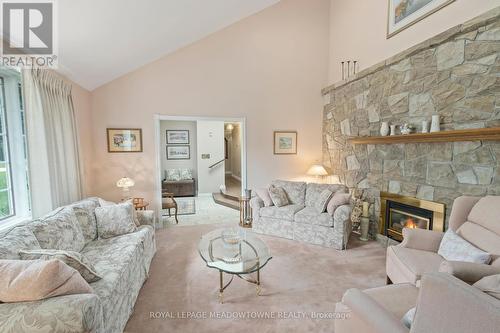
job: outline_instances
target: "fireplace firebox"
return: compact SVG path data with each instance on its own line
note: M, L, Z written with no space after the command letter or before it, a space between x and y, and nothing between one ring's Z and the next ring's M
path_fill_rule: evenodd
M444 219L445 205L440 203L383 192L381 192L381 210L379 226L380 228L380 233L388 237L400 242L403 238L402 232L404 228L417 228L431 230L444 231Z

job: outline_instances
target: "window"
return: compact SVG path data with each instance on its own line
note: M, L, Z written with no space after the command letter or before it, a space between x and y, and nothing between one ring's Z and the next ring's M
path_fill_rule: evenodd
M20 73L14 70L5 68L0 68L0 223L20 218L27 218L30 214L30 210L28 180L26 134L24 109L22 97L22 89L20 79Z

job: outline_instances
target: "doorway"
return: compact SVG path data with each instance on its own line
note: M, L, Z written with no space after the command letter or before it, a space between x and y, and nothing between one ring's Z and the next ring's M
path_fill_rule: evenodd
M155 120L157 166L156 170L157 204L160 219L171 219L166 210L162 209L165 193L170 193L178 205L180 214L177 218L180 224L186 221L194 222L204 218L213 218L213 213L222 214L229 206L232 210L239 209L238 200L247 183L246 160L245 118L188 117L156 115ZM224 222L224 217L219 219Z

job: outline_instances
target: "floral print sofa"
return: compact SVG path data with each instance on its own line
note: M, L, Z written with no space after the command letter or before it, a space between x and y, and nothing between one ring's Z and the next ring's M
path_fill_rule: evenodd
M83 294L60 296L38 301L0 304L0 333L57 332L71 333L76 332L105 333L115 333L122 332L133 310L139 291L147 278L151 261L156 251L154 227L154 211L137 211L140 225L135 232L107 239L97 239L97 230L81 225L86 244L80 252L92 263L102 279L90 284L95 294ZM58 230L53 226L46 226L45 230L33 227L40 224L38 219L0 232L0 259L20 259L19 249L38 249L48 241L55 241L62 245L75 241L67 230ZM98 198L91 198L69 205L85 211L95 219L94 210L99 204ZM47 215L56 216L64 211L60 208ZM77 217L79 210L75 210Z
M258 233L276 236L338 249L345 249L352 228L350 219L351 205L343 205L337 208L332 216L325 212L320 214L313 208L313 204L323 190L327 189L335 193L340 191L347 194L348 190L344 185L330 184L322 184L276 180L271 185L283 188L287 195L290 205L279 207L274 206L264 207L264 202L257 196L251 199L251 203L253 218L253 230Z

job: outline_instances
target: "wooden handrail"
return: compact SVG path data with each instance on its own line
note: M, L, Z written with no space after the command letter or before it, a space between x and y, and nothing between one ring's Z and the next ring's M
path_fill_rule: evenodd
M208 168L211 169L221 163L225 161L225 159L223 159L209 166Z

